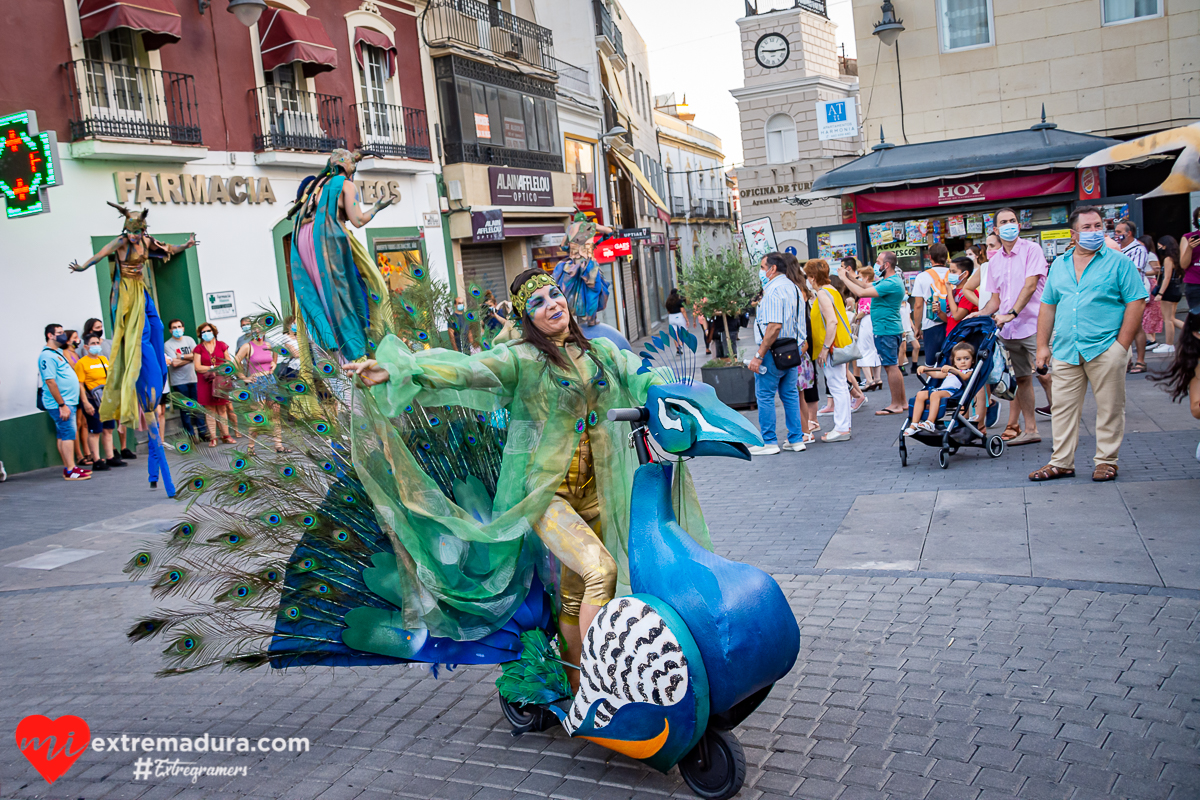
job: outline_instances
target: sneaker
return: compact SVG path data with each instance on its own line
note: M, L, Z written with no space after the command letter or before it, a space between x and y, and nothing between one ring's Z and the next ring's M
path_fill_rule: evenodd
M749 453L753 456L764 456L777 454L781 452L780 448L776 443L771 443L764 446L749 446L748 449Z
M1045 406L1035 408L1035 413L1040 416L1047 417L1047 418L1051 417L1051 408L1050 404Z
M856 413L869 403L869 399L864 395L857 398L852 398L851 403L852 413ZM856 405L855 399L858 401Z
M107 471L111 469L104 459L102 459L95 462L91 465L90 470L95 471Z
M87 480L92 477L92 473L83 471L77 467L70 470L64 469L64 479L68 481L74 481Z
M1166 344L1165 343L1154 348L1151 352L1158 354L1162 354L1167 355L1174 354L1176 349L1174 345Z
M127 448L123 448L120 452L120 456L124 459L129 460L136 460L137 456L135 452Z
M801 452L806 450L806 444L802 441L800 442L792 443L788 442L781 445L781 449L785 451Z
M2 461L0 461L0 482L3 482L7 480L7 473L5 469Z
M107 459L105 463L110 467L125 467L129 465L118 456L114 456L113 458Z

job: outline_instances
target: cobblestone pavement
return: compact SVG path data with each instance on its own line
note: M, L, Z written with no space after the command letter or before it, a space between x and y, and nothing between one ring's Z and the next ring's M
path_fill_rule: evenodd
M751 764L742 798L794 796L806 800L976 800L999 797L1071 800L1108 797L1174 800L1200 797L1200 592L1177 588L1062 581L1055 576L961 579L920 572L815 569L819 557L859 496L1029 486L1024 476L1049 456L1049 423L1043 444L1011 450L998 460L962 450L945 472L937 468L933 449L918 450L902 470L893 445L897 422L868 413L885 399L876 391L866 412L854 415L854 440L746 463L714 458L694 463L698 487L718 551L769 568L786 590L802 628L802 651L797 666L738 732ZM487 800L504 797L597 798L691 796L676 772L663 776L626 758L554 731L511 738L496 701L494 668L462 668L434 677L424 668L202 673L165 681L151 677L162 664L156 646L127 644L123 631L152 604L146 586L125 583L118 566L167 507L137 467L64 488L52 471L15 476L0 489L0 730L12 730L26 714L80 715L100 737L177 735L309 737L309 754L200 756L199 765L249 767L246 777L133 780L135 753L85 753L66 775L50 787L8 740L0 746L0 798L344 798L385 796ZM1147 382L1131 376L1128 436L1122 454L1120 483L1200 478L1195 450L1198 425ZM72 547L101 549L100 554L45 572L3 566L34 552ZM1138 525L1183 527L1167 497L1160 516L1139 514ZM1080 446L1082 473L1093 443L1085 435ZM1085 477L1059 485L1091 486Z
M795 796L806 800L1040 798L1067 800L1106 797L1183 800L1200 795L1198 601L1190 598L911 577L847 575L778 576L801 623L803 647L798 665L738 732L750 764L744 798ZM201 765L247 765L247 777L133 781L134 753L88 753L50 788L9 743L0 754L0 797L197 798L220 795L331 800L387 796L488 800L505 797L618 798L690 795L675 771L665 776L594 745L569 740L561 730L512 738L501 718L493 687L496 669L462 668L436 678L419 668L264 673L203 673L165 681L150 678L160 661L154 647L128 645L120 632L146 602L145 588L111 584L56 591L24 590L2 595L4 696L0 727L9 731L26 714L76 714L88 721L93 737L190 735L310 737L310 753L200 757Z

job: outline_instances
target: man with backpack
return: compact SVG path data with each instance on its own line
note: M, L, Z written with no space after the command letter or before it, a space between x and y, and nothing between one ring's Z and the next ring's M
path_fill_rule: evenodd
M64 466L64 479L70 481L89 480L92 476L91 471L77 466L74 459L74 442L76 434L76 408L81 404L80 383L72 366L62 352L70 338L62 330L62 325L50 324L45 327L45 346L39 355L38 364L40 376L43 384L38 394L38 407L48 413L56 428L57 447ZM85 413L92 413L89 401L83 397Z
M915 278L912 293L913 329L920 331L917 338L924 344L925 365L934 366L946 338L948 285L947 281L949 252L945 244L939 242L930 247L928 253L932 265Z

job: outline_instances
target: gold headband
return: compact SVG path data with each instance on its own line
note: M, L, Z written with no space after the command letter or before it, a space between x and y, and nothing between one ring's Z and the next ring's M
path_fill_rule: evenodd
M551 276L543 272L533 276L524 283L518 292L514 300L515 304L514 308L517 312L519 318L524 315L527 303L533 294L539 289L545 286L555 286L557 285Z

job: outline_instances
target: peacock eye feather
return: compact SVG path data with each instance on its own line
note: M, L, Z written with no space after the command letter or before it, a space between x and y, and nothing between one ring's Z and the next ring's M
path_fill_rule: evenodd
M305 572L314 570L318 568L318 562L310 557L301 560L297 566L298 569Z
M265 327L273 327L277 322L276 318L272 315L268 315L262 318L262 322Z
M141 552L135 558L135 564L139 567L147 567L151 562L151 557L149 553Z
M419 266L414 266L412 269L412 273L415 278L419 280L423 280L426 274L424 269Z
M279 470L279 474L285 478L290 478L294 477L295 473L295 469L291 466L284 466Z
M440 425L441 421L437 416L431 416L428 420L431 427L436 427Z
M231 465L231 469L234 471L242 471L247 465L247 461L244 457L235 458Z
M276 582L279 578L280 574L277 570L269 569L262 573L262 577L268 582L272 583Z
M228 544L233 545L237 545L242 542L242 537L235 533L231 533L225 536L225 540Z
M283 611L284 615L292 620L298 619L301 615L300 607L294 606L290 606Z
M308 388L307 384L302 381L294 381L289 386L291 391L297 394L303 394L307 392Z
M251 393L245 390L241 390L236 394L236 399L245 402L251 400Z
M184 441L177 444L176 449L180 454L185 454L191 451L192 447L190 442Z
M280 514L276 513L270 513L265 516L264 521L270 526L277 526L282 523L282 518Z
M198 477L193 479L190 483L191 488L195 491L199 491L203 490L206 484L206 479L202 477Z
M260 412L253 414L250 418L251 423L258 425L262 425L266 423L267 419L265 415Z
M335 533L335 538L340 542L345 542L349 540L349 535L345 530L340 530Z
M234 374L234 365L226 363L219 366L217 370L219 374L225 376Z
M183 652L189 652L195 649L197 645L195 638L188 636L190 637L185 637L178 642L178 649Z
M315 516L311 515L306 515L301 518L300 523L304 528L310 528L316 525L318 520Z
M326 461L321 464L321 469L327 472L331 472L335 470L335 466L332 462Z

